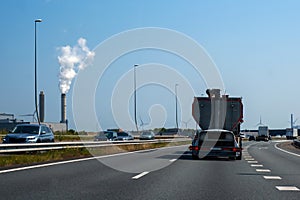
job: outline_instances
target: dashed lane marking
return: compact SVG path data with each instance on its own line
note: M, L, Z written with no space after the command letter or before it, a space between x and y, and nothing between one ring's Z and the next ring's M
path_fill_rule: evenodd
M244 160L249 161L254 161L256 159L252 158L247 158Z
M300 189L294 186L276 186L276 188L280 191L300 191Z
M258 161L256 161L250 160L252 161L248 161L248 163L258 163Z
M171 162L174 162L178 159L170 159L172 160L168 160Z
M264 179L271 180L279 180L283 179L279 176L264 176L263 175Z
M135 180L140 178L148 174L150 172L143 172L131 178L134 179L135 179Z
M263 165L261 164L251 164L251 167L263 167Z
M271 172L271 170L267 169L256 169L257 172Z

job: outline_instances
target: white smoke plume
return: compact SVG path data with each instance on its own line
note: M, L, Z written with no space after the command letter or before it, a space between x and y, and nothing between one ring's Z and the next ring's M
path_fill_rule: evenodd
M74 47L70 47L69 45L61 47L58 49L61 51L61 55L57 57L60 65L59 82L60 92L66 94L69 90L73 79L77 74L78 70L81 70L85 69L88 65L92 64L93 59L95 55L95 52L89 50L89 49L86 45L86 39L82 38L79 38L76 45Z

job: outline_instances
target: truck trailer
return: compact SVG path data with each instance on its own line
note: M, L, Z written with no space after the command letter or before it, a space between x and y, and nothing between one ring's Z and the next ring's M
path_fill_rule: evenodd
M220 89L208 89L206 92L209 97L195 97L192 107L193 117L202 130L197 132L194 137L190 148L193 158L195 159L207 157L226 157L233 159L241 160L242 154L242 142L240 132L240 126L243 121L243 106L241 97L230 97L227 95L220 95Z
M298 129L294 128L287 128L286 131L286 138L289 140L296 139L298 135Z

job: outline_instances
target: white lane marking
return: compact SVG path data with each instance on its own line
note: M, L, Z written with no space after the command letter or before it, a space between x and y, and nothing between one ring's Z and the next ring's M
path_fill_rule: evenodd
M134 179L135 179L135 180L140 178L148 174L150 172L143 172L131 178Z
M271 170L267 169L256 169L257 172L271 172Z
M185 146L187 145L179 145L181 146L176 146L168 147L158 148L143 150L135 151L131 152L127 152L116 154L107 155L101 156L93 157L78 159L63 161L56 162L44 164L35 165L23 167L10 169L5 170L1 170L0 173L1 174L13 172L26 170L40 168L52 166L66 164L80 162L92 160L97 159L108 158L110 157L121 156L135 153L144 152L151 150L157 150L173 148L178 147Z
M261 164L251 164L251 167L263 167L263 165Z
M173 162L177 160L178 159L172 159L168 161Z
M252 158L247 158L244 160L249 161L254 161L256 159Z
M259 147L260 150L264 149L268 149L268 147Z
M283 179L279 176L263 176L265 179L270 180L280 180Z
M248 163L258 163L258 161L248 161Z
M280 191L300 191L300 189L294 186L276 186L276 188Z
M275 148L283 152L296 156L300 157L300 155L295 153L290 152L282 149L277 146L278 144L277 142L274 146Z
M244 159L253 159L253 157L251 156L244 156Z

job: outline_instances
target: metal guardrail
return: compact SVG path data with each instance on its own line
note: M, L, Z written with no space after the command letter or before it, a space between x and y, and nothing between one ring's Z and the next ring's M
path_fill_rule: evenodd
M294 142L291 144L297 148L300 148L300 140L296 139L292 141Z
M187 139L178 139L174 140L168 139L161 139L159 140L145 140L117 141L113 141L81 142L70 142L48 143L37 143L15 144L0 144L0 154L7 153L17 153L28 152L41 151L54 150L58 150L70 148L81 148L85 147L89 148L102 147L106 147L118 145L131 145L147 143L155 143L166 142L166 143L174 141L182 141Z

